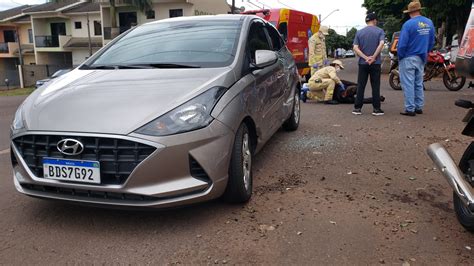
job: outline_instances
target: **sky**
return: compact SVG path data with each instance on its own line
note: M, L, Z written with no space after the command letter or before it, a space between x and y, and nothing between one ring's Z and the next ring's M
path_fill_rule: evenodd
M366 9L362 7L363 0L235 0L236 7L244 6L248 10L253 10L264 7L267 8L279 8L284 7L299 10L319 16L320 15L323 20L322 24L330 27L340 34L345 35L346 33L346 29L349 30L353 27L359 29L365 26ZM227 0L230 5L233 0ZM331 14L331 12L338 9L339 10Z
M363 0L235 0L237 8L243 6L248 10L254 10L259 8L278 8L285 7L302 11L316 15L321 15L323 20L322 24L330 27L340 34L345 35L346 31L353 27L359 29L365 26L365 20L366 9L361 7ZM24 4L40 4L46 2L45 0L0 0L0 11ZM226 0L230 4L233 0ZM339 10L331 14L331 12L338 9Z

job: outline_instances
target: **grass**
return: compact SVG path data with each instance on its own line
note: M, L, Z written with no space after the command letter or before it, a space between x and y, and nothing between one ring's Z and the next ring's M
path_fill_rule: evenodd
M22 96L31 94L34 90L36 88L32 87L28 87L26 88L22 88L6 90L0 90L0 97L5 96Z

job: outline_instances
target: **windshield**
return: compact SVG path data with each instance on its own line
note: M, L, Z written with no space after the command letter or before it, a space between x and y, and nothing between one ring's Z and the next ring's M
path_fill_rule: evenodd
M241 27L241 22L232 20L214 20L210 21L190 21L164 22L145 25L135 28L99 55L88 67L122 65L151 65L158 66L162 65L179 67L188 65L196 67L221 67L230 65L234 59Z

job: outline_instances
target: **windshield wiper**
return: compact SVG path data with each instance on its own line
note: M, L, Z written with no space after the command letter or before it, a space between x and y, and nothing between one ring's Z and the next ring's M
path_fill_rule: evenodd
M144 64L130 65L133 66L139 66L155 68L201 68L201 66L197 65L180 64L170 63L152 63L150 64Z
M116 69L116 67L111 65L84 65L80 68L83 69Z
M137 69L150 68L154 68L149 66L143 65L124 65L116 64L114 65L83 65L84 69Z
M200 68L200 66L196 65L175 64L171 63L157 63L155 64L125 64L103 65L85 65L84 64L83 69L142 69L161 68Z

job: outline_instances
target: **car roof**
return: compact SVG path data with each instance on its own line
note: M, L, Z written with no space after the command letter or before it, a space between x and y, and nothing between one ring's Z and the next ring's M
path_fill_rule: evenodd
M224 20L233 21L241 21L248 20L256 18L261 19L260 17L253 15L228 14L222 14L218 15L209 15L197 16L193 16L170 18L160 20L151 22L144 24L145 25L150 25L162 23L177 22L182 22L203 21L213 21L211 20L220 21Z

